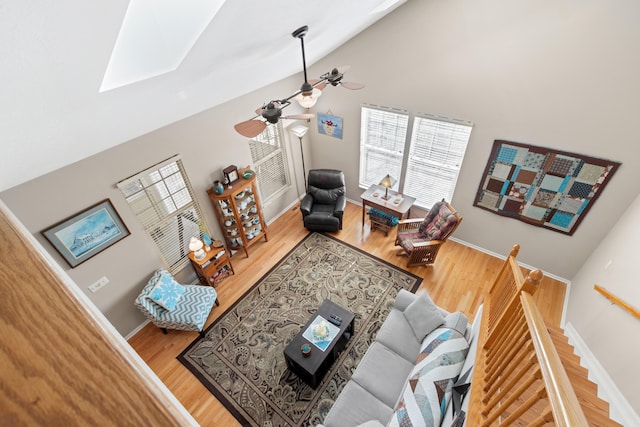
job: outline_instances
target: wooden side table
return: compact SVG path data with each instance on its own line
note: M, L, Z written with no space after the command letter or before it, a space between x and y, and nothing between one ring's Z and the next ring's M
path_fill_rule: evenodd
M408 218L412 207L416 200L415 198L393 191L389 191L389 200L382 199L385 193L385 188L374 184L361 195L362 203L362 225L364 226L365 221L366 205L386 213L397 217L400 219ZM372 229L381 228L387 235L389 228L380 227L372 222ZM399 203L394 203L394 201L399 201Z
M214 286L221 282L225 278L234 273L232 265L224 246L217 248L211 247L204 258L200 260L195 259L193 252L188 254L192 265L197 275L200 280L201 284Z

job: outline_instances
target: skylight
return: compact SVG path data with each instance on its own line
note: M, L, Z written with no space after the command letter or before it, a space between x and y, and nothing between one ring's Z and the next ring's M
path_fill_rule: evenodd
M100 93L176 70L210 22L227 0L195 1L171 0L131 0L129 4L100 88Z

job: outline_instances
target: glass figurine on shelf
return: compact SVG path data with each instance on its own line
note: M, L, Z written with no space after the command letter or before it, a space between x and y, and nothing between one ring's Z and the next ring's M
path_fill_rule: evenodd
M231 185L229 180L227 176L225 176L224 179L224 183L227 187L227 189L231 189L232 187L232 185Z
M207 234L209 233L204 232L202 236L204 245L205 245L205 249L208 253L210 251L212 243L213 243L211 237Z

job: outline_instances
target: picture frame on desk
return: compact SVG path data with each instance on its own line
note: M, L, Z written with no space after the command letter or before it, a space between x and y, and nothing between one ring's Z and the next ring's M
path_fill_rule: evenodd
M235 183L239 180L239 175L237 166L233 165L231 165L222 170L224 171L223 172L224 180L228 185L232 185Z

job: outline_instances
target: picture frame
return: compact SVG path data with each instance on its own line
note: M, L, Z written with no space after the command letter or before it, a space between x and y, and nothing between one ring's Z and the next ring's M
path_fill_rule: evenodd
M233 165L231 165L223 169L224 180L230 185L234 184L235 182L239 180L239 175L237 166Z
M44 236L72 268L76 267L129 235L129 231L109 199L105 199L42 231Z
M317 113L317 119L318 133L321 134L330 136L335 138L342 139L343 131L343 120L341 117L335 116L329 114Z

